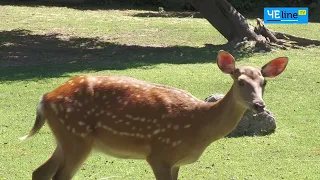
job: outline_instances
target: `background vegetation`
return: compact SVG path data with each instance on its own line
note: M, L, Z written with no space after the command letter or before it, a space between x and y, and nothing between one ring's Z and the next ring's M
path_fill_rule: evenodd
M35 119L36 104L40 95L50 91L73 76L81 74L118 74L130 76L149 81L168 85L187 90L197 97L202 99L215 92L226 93L231 85L231 78L220 72L215 64L216 55L226 41L204 18L190 18L193 13L179 12L169 12L169 17L157 17L159 10L109 9L95 9L83 7L26 6L4 5L0 7L0 116L0 179L17 180L30 179L32 171L45 161L54 149L54 140L47 125L34 137L24 142L19 142L18 137L25 135L31 127ZM238 64L260 66L277 56L288 56L290 61L286 71L275 79L269 80L264 98L270 111L276 115L278 128L274 134L264 137L225 138L213 143L196 163L183 167L180 174L180 179L253 179L320 179L320 130L320 111L319 48L285 51L279 50L268 53L248 54L233 52ZM121 180L142 179L154 179L150 168L144 161L116 159L99 153L93 153L74 179L117 179ZM312 22L307 25L269 25L270 28L292 34L319 39L320 24Z

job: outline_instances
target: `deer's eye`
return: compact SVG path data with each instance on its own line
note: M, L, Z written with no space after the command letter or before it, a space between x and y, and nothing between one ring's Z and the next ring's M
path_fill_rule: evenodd
M240 86L244 86L245 82L242 80L238 80L238 85Z

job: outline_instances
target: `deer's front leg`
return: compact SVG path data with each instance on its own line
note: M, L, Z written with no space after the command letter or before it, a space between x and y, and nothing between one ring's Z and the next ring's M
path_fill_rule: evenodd
M173 179L172 174L172 166L162 161L161 158L155 157L149 157L147 160L147 161L150 165L153 171L156 178L156 180L175 180L177 179Z

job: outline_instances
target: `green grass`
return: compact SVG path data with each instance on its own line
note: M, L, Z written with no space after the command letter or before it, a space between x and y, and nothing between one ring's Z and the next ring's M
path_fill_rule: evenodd
M126 75L149 81L168 85L187 90L197 97L202 99L215 92L226 93L231 85L231 78L220 72L214 63L217 52L226 41L205 19L195 18L180 18L140 17L136 15L150 12L142 10L88 10L84 11L63 7L34 7L0 6L0 115L0 160L0 179L17 180L30 179L32 171L45 161L54 149L54 140L47 125L34 137L24 142L19 142L18 137L25 135L31 127L35 119L35 109L40 95L53 89L70 77L80 74L117 74ZM263 54L235 54L238 64L260 66L277 56L287 56L291 59L285 72L275 79L269 81L264 98L269 110L275 114L277 121L277 130L273 135L262 137L250 137L221 139L210 146L196 163L182 167L180 174L181 179L320 179L320 120L320 82L319 78L320 54L319 47L302 50L279 51ZM87 161L74 178L78 180L87 179L154 179L152 171L144 161L118 159L95 152ZM273 25L268 27L276 30L312 38L319 39L320 23L310 23L306 25ZM206 47L205 44L214 44Z

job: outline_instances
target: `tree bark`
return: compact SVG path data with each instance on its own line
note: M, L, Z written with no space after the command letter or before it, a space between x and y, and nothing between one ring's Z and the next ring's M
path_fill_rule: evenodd
M254 32L254 27L250 25L244 17L234 8L225 0L191 0L191 4L215 27L228 41L239 41L246 37L250 40L260 41L266 40Z

